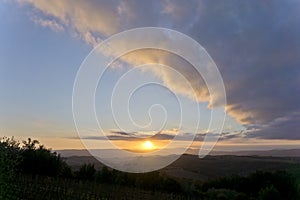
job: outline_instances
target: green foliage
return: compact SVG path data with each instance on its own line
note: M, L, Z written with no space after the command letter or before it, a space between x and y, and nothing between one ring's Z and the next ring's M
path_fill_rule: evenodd
M96 174L96 180L97 182L106 183L112 183L114 182L113 179L112 173L105 165L100 172L99 170Z
M36 175L57 176L59 175L61 170L63 166L63 162L59 154L58 156L55 152L52 153L50 149L46 149L43 145L36 146L40 143L36 140L31 140L29 137L28 141L23 141L23 146L21 149L22 161L20 165L20 167L23 171L24 173L31 174L32 174L34 178Z
M169 177L162 177L158 171L140 174L130 173L121 172L116 170L111 170L104 166L101 170L96 173L96 181L100 183L104 183L118 185L124 185L143 189L155 191L164 191L172 193L179 193L183 192L181 185L175 180Z
M180 184L175 180L171 178L166 178L163 183L163 186L162 187L164 191L177 193L182 192L182 189Z
M70 166L69 166L64 162L62 162L61 165L61 169L59 175L60 177L67 178L73 178L74 176L73 172Z
M91 181L95 179L96 170L93 164L84 164L84 165L80 167L79 172L78 170L75 174L77 175L75 175L78 179L83 180Z
M113 184L106 184L89 181L82 182L75 179L67 179L56 177L51 177L39 176L33 179L29 176L21 176L16 179L15 187L12 188L11 192L19 195L15 199L46 200L88 200L125 199L134 199L153 200L151 199L167 200L171 199L175 200L179 200L188 199L184 195L180 194L176 194L168 193L160 191L151 191L124 185L120 186ZM4 200L8 200L13 199L11 197Z
M18 153L19 151L19 143L17 142L12 138L11 139L9 138L3 137L0 142L0 177L2 181L8 179L12 179L15 173L16 167L17 166L19 161L20 161L20 157Z
M23 150L34 150L36 149L36 145L40 144L39 143L39 141L37 140L33 140L30 138L29 137L27 141L23 141Z
M40 143L36 140L31 140L29 137L28 141L23 141L23 146L12 137L12 138L3 137L0 141L0 199L13 199L17 194L16 192L12 192L11 188L13 187L15 178L21 173L30 174L34 177L37 175L56 176L60 175L64 166L66 168L65 164L60 157L54 152L53 154L50 149L46 149L43 145L36 146Z
M18 152L19 152L19 143L12 138L8 138L4 137L0 140L0 199L5 199L9 194L11 186L16 174L17 168L18 165L21 160L21 158Z
M203 185L199 186L199 190L203 192L207 192L210 188L223 189L227 189L232 190L243 193L254 198L255 198L268 192L270 188L277 191L277 196L281 199L299 199L299 190L295 178L285 171L267 172L258 171L254 173L247 177L234 176L227 178L223 178L208 182L204 183Z
M246 200L250 199L243 193L240 193L233 190L223 189L216 189L212 188L207 191L204 198L207 200Z
M280 200L281 198L280 199L280 194L278 190L272 185L268 186L267 187L260 190L258 197L259 200Z

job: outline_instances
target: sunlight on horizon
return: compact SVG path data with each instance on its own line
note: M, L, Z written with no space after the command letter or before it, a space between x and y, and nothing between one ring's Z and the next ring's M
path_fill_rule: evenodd
M143 148L147 150L151 150L155 148L155 147L151 141L148 140L143 143Z

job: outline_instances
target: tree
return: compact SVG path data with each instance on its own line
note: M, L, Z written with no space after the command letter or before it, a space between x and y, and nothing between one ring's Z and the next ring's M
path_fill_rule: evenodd
M87 180L91 181L94 180L95 176L96 170L93 164L85 164L80 167L79 171L76 172L76 177L81 180Z
M5 199L9 192L12 191L11 189L13 181L16 175L18 165L21 160L21 157L19 151L19 144L13 137L11 138L3 137L0 141L0 199L4 198Z
M272 185L270 186L269 186L260 190L258 198L260 200L279 200L281 199L279 191Z
M182 189L180 184L175 180L171 178L166 178L163 183L163 190L169 192L176 192L174 193L182 192Z
M99 170L96 176L96 180L103 183L113 183L114 179L113 176L112 171L109 170L108 167L104 166L100 172Z
M21 154L23 158L20 167L24 173L30 174L34 177L37 175L55 176L59 175L64 163L60 156L55 153L57 152L51 152L51 149L47 149L42 145L36 146L40 143L36 140L31 140L31 138L28 138L28 141L23 141L23 146L21 149Z
M40 144L39 143L39 141L37 140L33 140L30 138L29 137L27 141L23 141L23 150L34 150L36 149L36 145Z

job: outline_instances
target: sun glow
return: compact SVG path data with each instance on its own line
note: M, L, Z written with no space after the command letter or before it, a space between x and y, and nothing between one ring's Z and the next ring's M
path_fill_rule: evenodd
M143 148L147 150L153 149L154 147L153 143L150 141L148 140L143 143Z

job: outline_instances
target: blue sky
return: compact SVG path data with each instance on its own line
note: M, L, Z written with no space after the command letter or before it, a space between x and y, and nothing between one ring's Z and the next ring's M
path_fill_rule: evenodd
M299 1L226 1L191 1L187 4L180 1L83 1L52 1L19 0L21 1L0 1L0 8L0 97L0 134L8 136L44 138L60 138L64 140L77 137L72 115L72 90L77 71L84 59L96 44L114 34L127 29L148 26L156 26L170 28L184 33L196 40L205 48L218 66L224 81L227 97L227 115L222 143L248 143L260 141L270 144L280 141L284 144L299 142L300 136L299 131L300 117L300 35L300 5ZM176 103L171 95L166 94L162 88L145 88L144 93L137 93L131 105L135 107L133 115L137 121L143 123L147 121L146 108L162 99L171 114L166 128L166 136L176 128L177 118ZM105 130L109 133L118 130L110 116L104 117L108 110L108 101L101 99L101 94L97 94L97 113L105 124ZM121 69L112 69L108 72L105 89L109 90L122 74ZM209 119L208 101L199 103L205 121ZM178 61L160 53L154 53L154 56L162 55L166 64L171 64ZM160 110L153 110L153 117L159 122L162 116ZM179 132L188 133L191 128L188 121ZM204 133L205 125L198 130L200 135ZM152 59L153 57L142 56L145 60ZM149 78L159 79L153 73ZM133 133L132 129L128 126L128 133ZM123 65L125 69L130 68L130 62L128 66ZM126 123L126 116L120 115ZM154 124L153 131L159 126ZM174 89L179 85L174 84ZM117 136L122 140L122 135ZM54 145L49 141L49 146ZM184 64L181 69L185 70ZM203 95L203 99L208 97Z
M10 134L23 135L31 135L30 131L38 132L38 130L32 130L32 124L38 123L53 124L55 129L67 129L72 130L73 124L70 100L71 99L73 83L78 67L91 48L84 43L75 39L64 33L57 33L45 28L38 26L31 21L23 8L10 3L1 3L1 26L5 27L5 31L0 31L1 55L1 106L1 120L3 129ZM38 134L49 134L42 131Z

